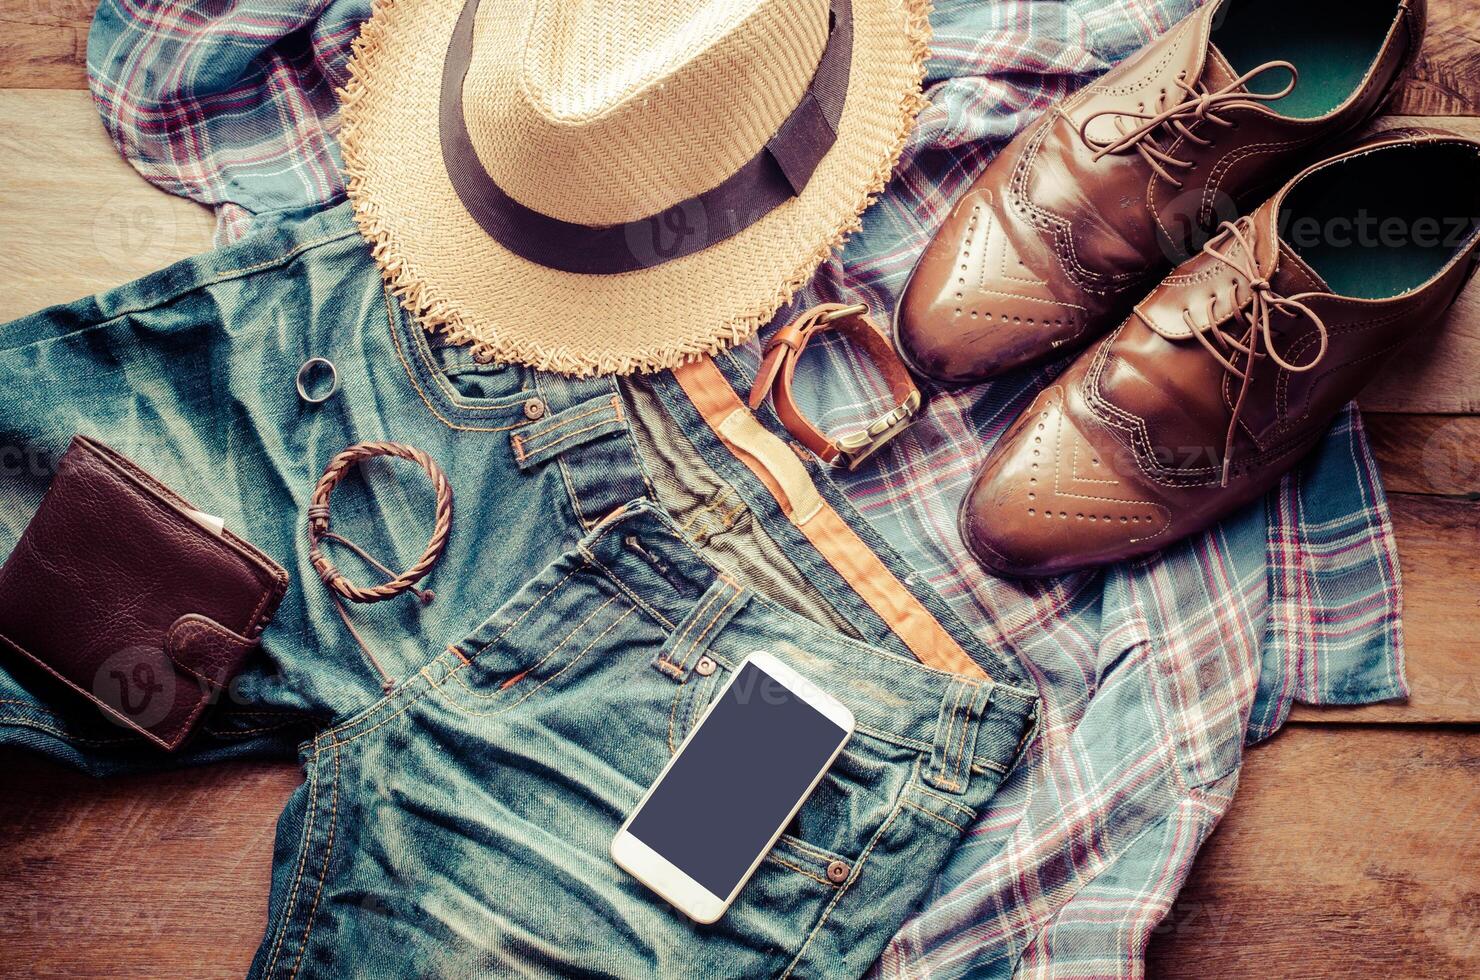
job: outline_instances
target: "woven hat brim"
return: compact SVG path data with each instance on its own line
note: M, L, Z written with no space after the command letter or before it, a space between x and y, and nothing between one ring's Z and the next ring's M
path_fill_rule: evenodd
M887 182L923 101L920 89L929 46L928 0L853 0L854 34L849 90L836 141L801 193L739 233L693 255L618 275L586 275L549 270L510 252L488 236L463 207L443 165L438 128L441 65L461 4L444 0L377 0L354 48L344 91L341 139L349 194L358 224L388 282L405 307L425 325L491 359L572 375L623 374L671 368L747 339L771 318L860 223L860 216Z

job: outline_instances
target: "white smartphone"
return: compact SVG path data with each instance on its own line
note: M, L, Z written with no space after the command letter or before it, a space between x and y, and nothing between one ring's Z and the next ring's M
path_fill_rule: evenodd
M718 921L818 783L854 731L854 716L844 705L768 653L757 652L747 656L618 831L610 848L614 862L693 920L705 924Z

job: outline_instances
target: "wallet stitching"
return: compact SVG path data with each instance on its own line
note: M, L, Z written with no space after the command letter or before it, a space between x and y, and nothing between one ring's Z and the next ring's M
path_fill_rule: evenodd
M166 730L174 737L170 740L142 726L59 672L54 667L0 630L0 639L33 663L99 708L108 716L117 720L168 751L173 751L178 748L205 704L205 698L191 713L180 730Z
M264 592L245 625L243 635L251 638L261 624L263 611L279 588L287 588L286 572L251 546L232 535L230 539L215 537L229 546L223 550L255 579ZM130 490L125 475L140 484L139 489L163 499L166 503L195 508L189 502L126 458L113 453L102 444L88 437L78 436L74 441L97 461L104 464L98 471L122 490ZM168 516L189 532L207 541L208 532L172 506L166 508Z
M87 436L76 436L75 441L79 447L87 450L99 461L105 464L102 472L119 482L126 477L140 484L140 489L162 498L165 503L198 510L194 504L131 460L102 443ZM227 549L266 589L272 584L285 584L286 572L259 550L224 527L223 534L231 537L213 536L173 506L167 509L172 517L193 534L209 542L212 537L231 546ZM271 579L270 583L262 580L264 575Z
M256 640L246 638L207 618L195 614L196 618L187 618L184 625L178 627L179 642L185 642L185 635L193 631L203 631L214 634L230 641L241 643L248 647L248 654L257 644ZM175 666L198 678L215 689L224 691L229 680L223 681L208 677L183 663L171 648L170 637L178 632L173 625L166 635L166 651Z

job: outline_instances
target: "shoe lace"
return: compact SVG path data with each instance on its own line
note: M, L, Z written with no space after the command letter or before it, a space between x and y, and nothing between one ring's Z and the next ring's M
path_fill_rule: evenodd
M1328 328L1322 319L1304 300L1322 294L1311 292L1288 296L1280 295L1257 269L1248 218L1234 222L1224 222L1218 227L1240 246L1241 252L1237 257L1215 247L1216 238L1206 244L1202 251L1233 271L1249 294L1241 304L1235 285L1233 317L1224 324L1216 314L1217 295L1210 296L1203 323L1195 320L1190 309L1183 309L1183 318L1193 335L1225 370L1240 379L1239 391L1233 407L1224 445L1221 485L1226 487L1230 478L1234 440L1256 362L1266 357L1283 370L1301 374L1316 367L1326 355L1329 339ZM1285 359L1274 346L1272 316L1277 311L1289 315L1302 315L1314 325L1319 341L1315 354L1302 364L1295 364ZM1243 355L1242 369L1233 359Z
M1217 90L1210 90L1201 80L1191 85L1181 75L1173 81L1183 94L1174 104L1162 108L1167 92L1158 96L1156 112L1105 109L1090 115L1080 125L1078 134L1085 146L1094 151L1095 162L1108 155L1136 151L1157 175L1179 189L1184 186L1170 168L1185 170L1193 167L1196 161L1174 158L1161 141L1180 137L1199 146L1209 146L1213 140L1198 136L1194 127L1205 121L1224 127L1236 127L1237 123L1222 117L1219 112L1231 109L1255 107L1258 103L1276 101L1291 93L1298 80L1298 71L1291 62L1280 60L1265 63L1241 75ZM1276 93L1257 93L1239 90L1257 77L1276 68L1290 72L1290 82ZM1102 116L1112 117L1121 135L1108 141L1088 135L1088 127ZM1138 121L1132 128L1126 130L1127 121Z

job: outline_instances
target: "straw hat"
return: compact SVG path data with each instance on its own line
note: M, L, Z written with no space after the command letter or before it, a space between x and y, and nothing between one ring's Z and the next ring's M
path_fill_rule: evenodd
M423 323L493 359L576 375L665 369L745 339L761 327L859 223L859 216L887 181L918 109L928 33L926 0L378 0L356 44L345 91L342 145L355 216L393 290Z

